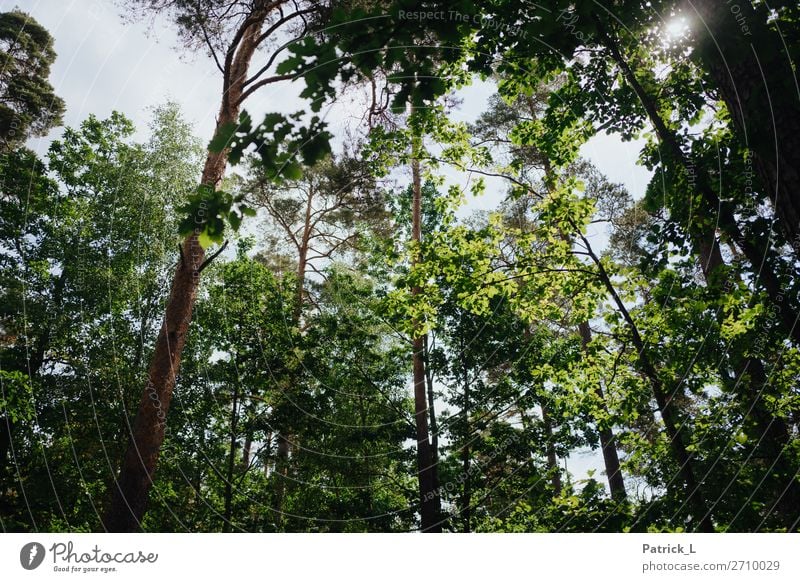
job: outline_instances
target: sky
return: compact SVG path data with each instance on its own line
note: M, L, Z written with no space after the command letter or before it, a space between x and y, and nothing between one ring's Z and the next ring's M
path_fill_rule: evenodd
M0 8L4 11L19 8L30 14L54 36L57 58L51 70L51 84L66 103L65 126L76 126L91 113L102 119L117 109L136 124L138 140L146 139L150 108L171 99L179 104L185 117L193 124L196 134L206 141L211 137L219 104L221 76L211 60L201 53L191 54L179 48L175 32L166 23L124 22L120 6L111 0L0 0ZM595 137L582 147L581 154L590 160L613 181L623 183L635 198L641 197L651 175L646 169L636 164L641 142L622 143L617 137L603 134ZM307 104L298 96L302 88L302 81L267 86L247 102L247 108L256 120L267 111L293 112L305 108ZM461 91L462 106L454 114L455 120L472 121L480 114L494 91L492 84L479 82ZM361 116L352 102L344 102L326 112L333 134L342 134L345 126L358 121ZM570 471L580 478L590 469L602 470L602 461L597 453L575 452L568 461ZM490 193L469 202L468 209L492 209L499 200L500 193ZM43 157L50 142L61 134L62 129L56 128L46 137L32 140L28 145ZM459 180L458 176L452 173L450 180Z
M220 74L205 55L188 53L179 48L175 32L164 23L124 22L121 8L111 0L0 0L3 11L18 7L33 15L53 35L58 56L51 72L51 81L57 92L67 103L64 125L75 126L92 113L103 119L116 109L133 120L144 138L149 117L148 108L170 100L178 101L186 118L192 122L198 135L205 139L211 136L218 107L221 84ZM581 153L597 165L611 180L623 183L636 198L641 196L649 179L649 171L635 164L641 143L622 143L617 137L602 134L583 145ZM305 107L305 102L297 97L302 87L299 81L294 83L281 83L265 87L246 105L255 117L266 111L294 112ZM478 117L493 91L492 84L479 82L461 91L462 107L453 115L457 119L469 121ZM360 116L344 105L327 113L334 130ZM58 136L62 130L56 128L48 137L32 141L31 146L39 153L44 153L51 139Z

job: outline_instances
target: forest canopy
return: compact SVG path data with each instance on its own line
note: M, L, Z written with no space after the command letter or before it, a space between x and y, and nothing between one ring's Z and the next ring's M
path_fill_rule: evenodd
M489 1L124 0L113 5L121 22L169 30L177 59L194 58L214 84L213 133L201 135L178 101L167 97L144 111L91 112L63 128L72 105L53 85L58 35L18 8L0 14L0 527L3 532L793 532L800 528L800 260L800 10L795 2L693 0ZM625 164L641 168L650 181L637 191L609 176ZM615 152L635 152L635 159L603 162L585 146L601 138Z

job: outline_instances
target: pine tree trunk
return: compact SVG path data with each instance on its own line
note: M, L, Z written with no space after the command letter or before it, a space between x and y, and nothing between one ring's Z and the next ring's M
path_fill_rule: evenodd
M424 532L439 533L442 529L437 509L440 505L440 492L436 486L437 476L437 468L433 461L428 424L428 409L424 360L424 342L422 334L412 340L412 354L416 433L417 433L417 463L421 510L421 530ZM413 262L416 263L421 239L421 180L419 162L415 157L412 161L412 176L413 180L412 191L413 198L412 209L412 240L417 248ZM420 295L421 289L416 286L411 291L413 296Z
M233 487L233 479L235 464L237 441L238 415L239 393L237 388L234 388L231 407L230 432L228 459L224 488L224 503L223 526L222 531L227 533L231 531Z
M618 501L625 501L627 497L614 434L610 426L599 428L600 443L607 477L612 498ZM584 322L578 325L584 351L592 340L589 324ZM601 385L597 383L594 388L606 416L608 416L608 409Z
M200 271L206 254L198 240L198 233L194 232L184 240L181 250L181 258L175 272L163 322L158 336L148 372L148 377L131 430L131 439L124 457L118 478L112 488L112 499L103 521L103 528L109 532L134 532L140 530L166 429L166 421L197 294ZM223 81L229 90L223 94L215 134L223 125L237 120L239 112L238 102L242 94L242 88L264 18L262 17L248 27L237 48L228 77ZM216 188L222 179L227 163L227 152L208 152L201 178L201 184Z

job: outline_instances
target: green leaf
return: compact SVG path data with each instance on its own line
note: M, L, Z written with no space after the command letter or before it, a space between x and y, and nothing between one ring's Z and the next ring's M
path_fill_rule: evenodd
M232 122L228 122L219 128L216 134L210 142L208 147L209 151L217 153L221 152L228 147L239 128L239 124Z
M201 246L204 250L209 248L213 243L213 242L206 229L204 229L198 236L198 241Z
M242 218L236 212L232 212L228 214L228 222L230 223L231 227L234 231L238 231L242 221Z

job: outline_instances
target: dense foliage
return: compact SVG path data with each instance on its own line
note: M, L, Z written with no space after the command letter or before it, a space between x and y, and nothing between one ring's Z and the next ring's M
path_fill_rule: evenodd
M578 531L794 531L800 527L800 295L797 234L800 230L800 104L794 83L800 48L800 14L793 2L742 1L740 15L711 0L688 3L663 0L553 1L546 8L521 0L386 3L346 1L297 9L296 40L282 45L261 71L303 84L308 111L256 120L229 100L229 76L257 31L278 29L288 17L257 2L162 2L128 2L137 10L172 17L187 48L204 51L225 76L222 119L206 151L173 102L152 110L148 140L134 140L135 126L122 112L65 129L42 160L23 144L58 123L64 107L47 80L55 54L49 33L21 11L0 15L0 157L0 526L3 531L85 531L102 529L133 434L153 378L148 362L167 332L161 316L182 290L169 273L187 267L191 239L212 254L194 269L193 316L165 404L157 470L141 526L144 531L479 532ZM653 177L637 197L582 155L585 142L600 134L642 144L638 161ZM362 127L342 141L317 113L340 94L367 95ZM479 77L497 90L470 123L455 121L461 90ZM213 164L236 166L223 180L205 180ZM470 200L482 194L493 208L476 212ZM772 67L758 70L750 51ZM595 468L570 470L576 458Z

